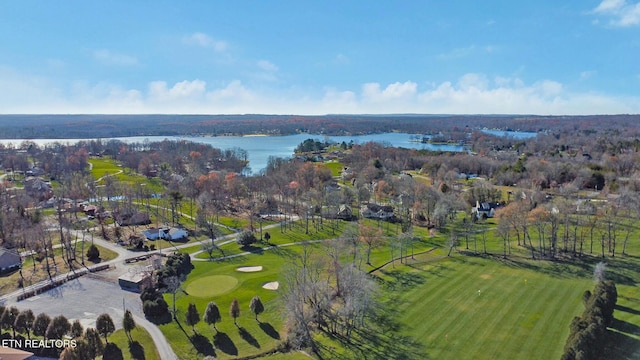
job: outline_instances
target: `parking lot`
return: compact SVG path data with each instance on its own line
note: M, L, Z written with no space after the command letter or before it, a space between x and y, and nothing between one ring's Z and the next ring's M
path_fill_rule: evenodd
M139 294L121 289L117 282L117 277L132 268L121 265L117 268L83 276L68 282L56 288L19 302L9 302L4 306L15 306L22 310L31 309L36 315L43 312L48 314L52 318L58 315L65 315L71 322L78 318L84 327L95 327L95 320L101 313L107 313L112 317L117 328L121 328L124 309L130 310L134 315L143 316Z

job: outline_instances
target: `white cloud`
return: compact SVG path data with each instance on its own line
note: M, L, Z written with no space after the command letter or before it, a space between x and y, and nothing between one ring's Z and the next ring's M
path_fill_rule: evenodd
M597 13L605 13L614 12L619 10L624 6L626 1L624 0L603 0L593 11Z
M275 72L278 71L278 67L274 64L266 60L260 60L257 62L257 66L261 69L265 71L271 72Z
M138 64L138 61L136 57L128 55L111 52L110 50L104 49L101 49L93 51L93 58L104 65L123 66L133 66Z
M333 60L333 64L338 65L345 65L350 63L350 58L345 55L341 53L338 53Z
M255 98L251 91L244 87L241 81L235 80L230 82L227 86L223 88L217 89L208 94L209 99L216 101L225 100L245 101L250 101Z
M321 103L320 113L361 113L362 111L359 107L356 93L349 91L339 91L334 88L325 89L325 93Z
M589 70L587 71L582 71L579 76L580 80L585 80L589 79L597 74L597 71Z
M462 76L458 82L458 86L463 89L467 91L480 91L484 89L488 86L488 82L485 76L481 74L470 73Z
M206 90L206 82L197 79L192 81L187 80L176 83L169 89L165 81L154 81L149 84L149 96L151 100L163 102L184 99L196 99L202 96Z
M611 18L609 24L615 26L626 27L631 26L640 25L640 2L636 3L629 3L625 0L603 0L596 8L592 10L592 13L606 16Z
M397 82L390 84L382 91L379 83L367 83L363 85L363 97L366 101L373 102L383 102L400 99L405 99L416 94L417 84L410 81L408 81L403 83Z
M228 46L227 42L222 40L217 40L213 38L206 34L200 32L196 32L191 34L187 35L182 38L182 42L188 45L214 49L215 51L219 52L223 52L227 50Z
M593 114L640 113L640 97L623 97L591 92L573 93L562 84L550 79L543 79L529 84L516 77L494 77L490 79L484 74L470 73L448 81L421 85L413 81L396 82L385 84L374 82L364 84L358 90L325 88L321 94L315 95L313 90L303 91L298 88L280 90L261 84L259 89L248 86L239 80L234 80L220 84L209 84L200 78L174 82L154 81L141 88L126 88L114 83L77 81L70 85L55 82L50 79L21 74L13 69L0 66L0 113L172 113L176 114L193 113L216 114L249 113L282 114L373 113L485 114Z

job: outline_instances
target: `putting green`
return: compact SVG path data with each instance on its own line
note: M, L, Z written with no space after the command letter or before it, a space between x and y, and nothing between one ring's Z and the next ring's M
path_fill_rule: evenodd
M226 275L212 275L200 278L188 284L185 290L189 295L197 297L211 297L224 294L232 290L237 285L238 281L235 277Z

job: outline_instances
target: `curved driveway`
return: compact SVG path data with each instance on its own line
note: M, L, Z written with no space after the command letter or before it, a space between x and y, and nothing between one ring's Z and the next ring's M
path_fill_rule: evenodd
M113 268L77 278L43 293L18 302L17 297L30 288L20 290L1 296L0 301L4 306L15 306L22 310L30 309L37 314L43 312L53 315L61 314L72 320L78 319L84 327L95 327L95 320L101 313L108 313L112 317L117 328L120 328L125 308L132 311L136 324L144 328L150 335L161 358L170 360L179 359L158 327L144 318L139 294L122 290L113 278L109 272L123 273L132 267L125 265L125 259L138 256L120 246L96 237L92 240L97 244L117 253L118 255L115 259L102 263L90 266L86 269L75 270L82 271L106 264ZM59 275L53 279L62 279L73 272ZM44 286L50 281L44 281L34 286Z

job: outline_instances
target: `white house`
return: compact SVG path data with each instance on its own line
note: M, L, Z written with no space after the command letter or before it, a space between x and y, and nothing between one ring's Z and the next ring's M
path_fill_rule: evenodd
M186 230L179 228L169 227L171 228L151 228L147 230L143 233L145 237L149 240L157 240L158 238L172 240L174 241L177 240L185 239L189 236Z
M388 205L380 205L371 203L361 207L360 212L361 216L366 218L386 220L394 217L393 207Z

